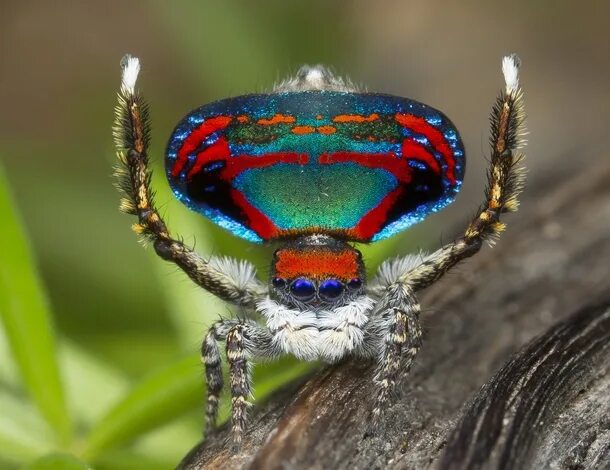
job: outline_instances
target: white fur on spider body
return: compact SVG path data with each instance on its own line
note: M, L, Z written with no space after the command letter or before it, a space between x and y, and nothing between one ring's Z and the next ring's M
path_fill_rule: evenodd
M301 310L288 308L280 303L268 297L261 301L257 306L257 310L262 316L268 329L272 332L274 346L284 354L291 354L300 359L307 360L314 360L318 359L328 362L335 362L350 354L359 352L364 339L364 328L369 322L369 316L374 305L374 301L370 297L363 295L345 305L331 309L313 309Z

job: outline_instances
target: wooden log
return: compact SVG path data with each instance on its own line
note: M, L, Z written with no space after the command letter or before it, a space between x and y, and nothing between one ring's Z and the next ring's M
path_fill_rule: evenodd
M251 411L251 425L239 454L232 455L225 444L227 427L194 448L178 467L183 469L218 468L278 469L283 468L332 469L421 468L463 469L480 468L610 468L610 270L610 158L582 159L579 165L566 166L557 174L547 174L529 183L520 212L508 218L509 228L494 249L485 248L421 295L425 333L424 346L411 373L402 378L397 396L378 435L366 437L364 432L375 395L372 365L349 362L325 369L281 391Z

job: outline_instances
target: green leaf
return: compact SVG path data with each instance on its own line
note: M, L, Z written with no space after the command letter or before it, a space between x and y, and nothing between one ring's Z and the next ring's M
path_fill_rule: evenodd
M90 460L94 459L102 452L110 448L125 444L143 433L172 420L189 410L202 405L204 396L201 364L198 357L188 357L173 365L150 375L140 383L122 400L93 428L85 445L84 455Z
M42 457L24 468L27 470L91 470L93 468L69 454L52 454Z
M166 466L168 468L175 466L193 446L195 442L201 441L202 433L203 402L201 402L196 409L169 423L155 429L138 439L133 446L129 446L129 451L144 455L151 459L162 461L163 460L173 463ZM108 455L105 453L104 458Z
M0 446L0 459L23 463L51 451L54 446L54 432L42 418L31 402L15 397L13 393L0 389Z
M28 392L50 425L57 431L60 441L64 443L69 441L72 431L70 418L67 410L57 361L55 340L49 308L43 286L38 276L22 226L15 209L2 168L0 168L0 218L3 222L0 232L0 244L2 251L0 258L0 313L7 335L12 353L18 365L21 378Z
M0 327L0 386L13 389L19 388L19 372L16 364L13 358L5 329Z
M74 343L64 339L59 343L59 361L63 371L66 393L72 414L79 425L91 426L105 415L112 406L129 390L130 384L128 379L118 370L94 357Z
M104 451L126 444L140 435L177 418L187 411L199 408L203 410L204 396L204 379L199 357L187 357L179 362L155 373L146 378L139 384L122 400L93 428L85 445L84 455L90 460L94 460ZM255 366L254 377L257 398L263 398L282 385L300 376L313 367L311 363L302 363L288 356L273 363Z
M116 451L106 452L97 459L94 464L96 470L167 470L175 467L179 459L173 459L164 457L152 456L148 454L131 450L120 450Z

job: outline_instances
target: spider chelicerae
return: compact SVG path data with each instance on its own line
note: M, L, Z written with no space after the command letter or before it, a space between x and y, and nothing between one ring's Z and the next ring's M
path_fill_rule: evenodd
M225 318L211 325L200 348L207 379L206 421L208 429L215 426L223 383L219 342L225 342L230 375L233 444L237 449L242 441L251 391L250 360L289 354L301 359L335 362L349 356L377 360L376 403L371 411L373 424L380 421L399 375L408 371L421 346L422 336L417 292L433 284L458 262L477 253L485 241L492 244L504 229L500 214L516 210L523 183L520 148L524 133L524 112L518 75L519 59L514 55L505 57L502 63L505 85L491 112L491 151L485 200L461 237L430 254L401 257L384 261L373 279L366 281L363 258L353 243L367 243L393 235L450 203L460 189L465 167L464 150L457 130L442 113L415 100L364 92L320 66L302 67L295 77L279 83L271 93L240 96L205 105L192 111L179 123L169 141L166 154L166 175L177 198L234 234L255 242L277 242L268 282L260 281L251 263L226 257L203 258L171 234L154 204L148 160L149 121L147 104L134 88L141 64L135 57L125 56L114 133L120 164L116 172L124 195L120 209L139 218L133 229L149 241L162 259L176 263L197 285L246 312L246 319Z

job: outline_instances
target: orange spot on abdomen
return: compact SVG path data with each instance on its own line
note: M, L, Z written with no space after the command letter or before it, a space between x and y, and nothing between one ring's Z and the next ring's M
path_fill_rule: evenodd
M293 123L297 120L292 116L280 114L275 114L274 116L268 119L262 118L257 121L258 124L263 125L272 125L284 123L289 124Z
M333 134L336 132L336 128L332 126L319 126L318 128L317 126L317 131L322 134L329 135L329 134Z
M333 122L341 123L354 122L356 123L371 122L379 119L379 115L375 113L370 114L372 115L366 116L359 115L353 114L348 114L338 115L333 118Z
M297 135L308 134L315 132L315 128L311 126L296 126L292 128L292 132Z

